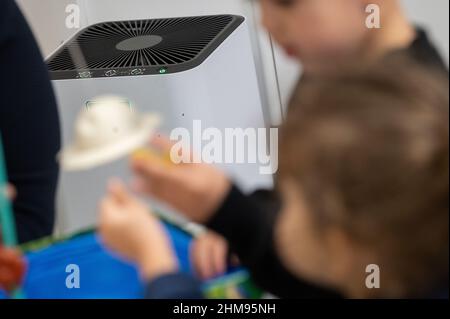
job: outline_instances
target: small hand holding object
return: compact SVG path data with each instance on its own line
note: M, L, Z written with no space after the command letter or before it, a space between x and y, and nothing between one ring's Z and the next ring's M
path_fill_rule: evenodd
M208 280L222 275L227 271L229 251L228 242L221 236L211 231L208 231L194 240L191 247L191 255L192 263L197 274L202 280Z
M167 161L163 160L154 159L154 157L134 156L131 159L131 166L136 176L133 185L134 190L151 196L171 206L191 219L196 222L203 223L208 221L224 199L229 191L231 184L225 174L211 165L202 163L184 163L167 165ZM152 141L152 148L160 150L164 154L170 154L173 144L163 137L155 137Z
M162 225L157 218L153 215L147 206L129 193L121 182L114 180L109 183L109 187L108 194L102 199L100 206L100 214L99 233L106 246L125 258L131 261L136 262L141 272L142 277L146 280L151 280L159 276L177 271L178 265L170 241Z

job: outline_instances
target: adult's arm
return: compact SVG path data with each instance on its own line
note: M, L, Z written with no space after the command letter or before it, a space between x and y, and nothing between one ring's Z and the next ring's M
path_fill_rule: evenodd
M60 147L60 136L59 119L54 95L49 78L48 72L35 40L24 18L14 0L1 0L0 5L0 129L3 142L9 181L17 188L17 196L14 202L14 209L20 242L25 242L51 234L53 229L55 212L55 198L58 176L58 166L56 162L56 155Z

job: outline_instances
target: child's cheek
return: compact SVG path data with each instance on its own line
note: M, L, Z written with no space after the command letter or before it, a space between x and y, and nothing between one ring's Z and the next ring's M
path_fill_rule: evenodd
M302 279L321 284L327 284L326 271L327 266L323 248L308 214L307 212L297 209L286 209L281 212L276 227L275 241L278 254L284 264L293 274Z
M303 234L302 236L298 218L293 210L283 210L278 220L276 228L276 238L275 238L277 250L279 255L286 267L296 274L303 276L305 271L304 268L305 264L300 261L304 259L304 249L307 244L302 240Z

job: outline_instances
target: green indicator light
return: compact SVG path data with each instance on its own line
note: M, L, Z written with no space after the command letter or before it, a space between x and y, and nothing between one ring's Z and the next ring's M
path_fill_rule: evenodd
M160 67L159 72L161 74L166 74L167 72L167 68L163 68L165 67L161 68Z

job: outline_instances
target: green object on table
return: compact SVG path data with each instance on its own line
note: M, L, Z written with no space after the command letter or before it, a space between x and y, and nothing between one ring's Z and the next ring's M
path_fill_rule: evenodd
M205 296L209 299L262 299L264 292L254 284L249 273L245 270L241 270L234 273L212 280L205 284L203 288Z
M4 156L1 134L0 135L0 217L1 235L2 239L1 243L7 247L15 247L18 243L14 216L10 200L8 199L6 191L8 184L6 168L6 162ZM23 294L20 289L16 289L16 290L12 292L12 296L17 299L23 299Z

